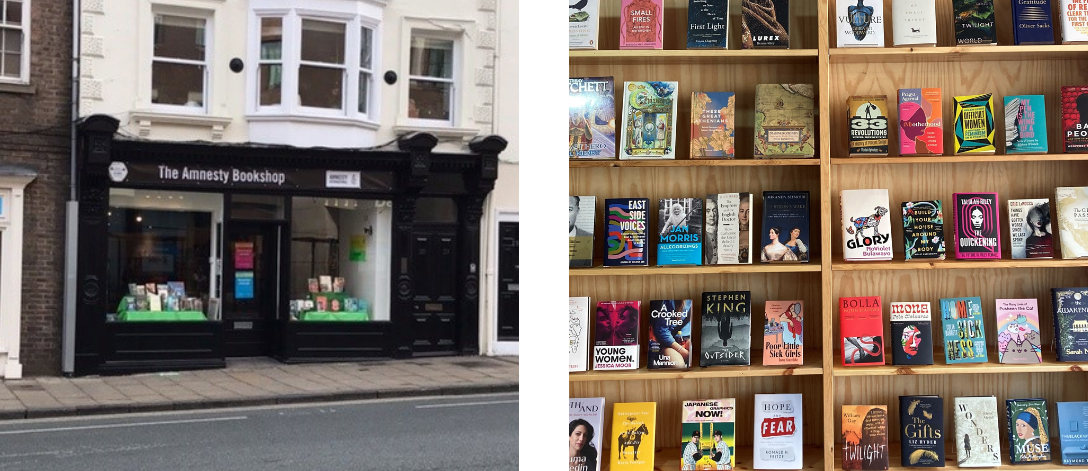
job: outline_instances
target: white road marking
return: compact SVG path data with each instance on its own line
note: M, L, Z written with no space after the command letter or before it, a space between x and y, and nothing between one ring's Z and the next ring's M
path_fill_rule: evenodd
M414 407L417 409L441 408L448 407L471 406L483 405L504 404L518 403L520 400L505 400L503 401L472 402L463 403L441 404L418 405Z
M198 423L244 420L249 418L246 416L235 416L233 417L228 417L163 421L143 422L110 424L49 428L38 429L18 430L0 431L0 435L12 435L38 433L102 429L133 427Z

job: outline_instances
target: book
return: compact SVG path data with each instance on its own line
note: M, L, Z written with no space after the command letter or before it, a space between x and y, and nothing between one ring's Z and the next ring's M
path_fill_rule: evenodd
M148 306L148 311L159 312L163 310L163 306L162 297L156 294L150 294L147 296Z
M788 262L808 262L810 258L809 237L809 191L764 191L763 196L763 212L762 227L764 231L761 242L761 262L767 263Z
M568 196L569 234L569 268L593 267L594 228L596 201L596 196Z
M658 234L657 249L657 266L676 265L701 265L702 259L703 213L703 202L701 198L672 198L659 200Z
M589 297L569 297L569 372L587 371L587 360L589 350L587 346L589 334Z
M814 104L815 90L812 84L756 84L754 140L754 157L758 159L771 158L810 158L815 155L814 112Z
M688 0L688 20L687 49L708 48L715 48L728 49L729 0Z
M622 0L620 15L620 34L619 49L662 49L663 41L664 17L664 0Z
M1030 364L1042 362L1042 342L1039 325L1039 317L1037 299L1030 298L1026 299L996 299L996 305L997 349L1000 363L1015 364Z
M145 283L145 290L147 295L149 296L158 295L157 289L157 285L156 284L152 282L153 283Z
M946 364L971 363L986 363L988 360L986 348L985 331L980 297L964 297L960 298L940 298L940 304L942 315L942 327Z
M170 294L177 297L182 298L186 297L185 283L182 281L168 281L167 286Z
M1064 133L1063 142L1063 149L1065 153L1081 153L1088 152L1088 86L1063 86L1061 90L1063 129Z
M132 289L132 294L136 296L146 296L147 294L146 286L142 284L137 284L133 285L130 285L130 289Z
M801 394L755 394L754 411L753 469L763 470L770 469L779 469L798 470L802 469L803 450L802 439L803 422Z
M943 400L938 396L899 396L901 448L902 466L907 467L945 467L945 460L943 405Z
M1010 462L1014 464L1051 461L1051 444L1046 400L1039 398L1032 399L1007 399L1006 401L1010 449Z
M763 342L763 365L802 365L804 361L803 354L803 301L766 301L765 306L765 321Z
M908 201L903 203L903 227L905 260L944 260L946 255L942 207L940 199L929 201Z
M569 98L569 120L568 124L569 134L569 159L616 159L616 107L613 77L608 77L579 77L569 78L568 90Z
M953 193L953 218L955 225L953 233L956 259L1001 259L998 202L998 193Z
M942 93L940 88L915 88L913 89L899 89L899 101L898 118L900 154L904 156L917 155L943 155L942 104ZM932 8L932 2L928 2Z
M319 292L320 290L319 286L319 282L317 278L308 278L307 289L308 287L308 293L314 294Z
M868 297L840 297L838 301L839 311L843 366L869 366L885 364L884 349L882 306L880 296L870 296Z
M684 400L682 406L682 420L681 469L699 470L734 469L736 463L735 454L735 398L726 399Z
M956 45L996 45L995 14L993 0L953 0L953 14L955 25L955 31Z
M835 0L836 6L837 47L884 47L884 27L883 0Z
M623 98L623 125L621 133L620 159L675 159L676 121L678 94L678 82L625 82Z
M1088 288L1051 288L1053 315L1055 327L1055 350L1058 361L1088 361Z
M841 470L887 470L889 465L889 453L887 428L888 424L887 406L881 405L843 405L841 410L842 430L842 461Z
M844 259L848 261L879 260L892 260L891 225L891 217L887 217L889 212L889 198L887 189L840 190L840 204L843 228L842 234Z
M691 325L692 303L691 299L683 300L651 300L650 305L648 360L647 365L649 369L684 369L691 366Z
M1088 11L1079 7L1084 6L1084 0L1060 0L1060 12L1062 24L1062 44L1083 44L1088 43Z
M734 92L692 92L691 134L690 158L722 158L733 159L735 154L734 140L735 126L735 111L736 101Z
M648 227L648 198L626 198L624 199L605 199L605 207L607 222L606 229L604 266L648 266L647 231Z
M328 275L320 275L319 278L319 288L320 292L324 293L328 293L333 291L332 282L332 277Z
M742 49L782 48L787 50L790 46L790 0L741 0L741 8L742 32L741 37Z
M989 93L978 95L954 96L954 154L991 154L995 151L994 142L995 123L993 109L993 95Z
M654 457L656 434L656 402L642 402L640 403L616 403L613 407L613 415L611 424L612 438L612 444L610 448L610 469L618 471L654 471Z
M936 46L937 40L937 26L935 7L935 2L927 0L892 0L892 14L893 46L898 47Z
M587 0L576 2L568 5L568 23L569 49L599 49L598 35L600 17L599 10L599 0Z
M1063 259L1069 259L1088 258L1088 187L1058 187L1055 191L1055 200L1056 217L1058 221L1059 237Z
M1088 402L1056 402L1059 427L1059 441L1061 445L1061 461L1063 465L1088 465Z
M995 396L982 396L980 397L955 397L953 407L957 462L960 467L997 467L1001 465L1001 453L997 413L997 401Z
M324 312L329 310L328 301L328 297L325 295L319 295L315 297L315 305L316 310Z
M1014 44L1019 45L1044 44L1054 44L1053 27L1050 0L1012 0L1013 24L1013 30Z
M595 319L596 324L593 354L593 370L620 370L639 369L639 341L640 301L608 301L597 303Z
M333 277L333 293L343 293L346 283L345 277L338 277Z
M1012 259L1040 258L1044 259L1053 258L1053 242L1049 198L1040 198L1038 199L1017 199L1008 201L1010 234L1010 245Z
M602 445L601 440L604 430L605 397L595 398L569 398L569 446L575 455L569 458L568 471L600 471Z
M752 337L751 295L750 291L732 291L728 292L702 292L702 303L701 347L700 367L727 365L750 365L752 359L750 354Z
M892 342L888 348L892 353L892 365L932 365L934 348L931 323L932 317L929 302L893 302L890 306L890 338Z
M710 194L706 196L706 220L703 244L704 252L703 265L728 264L752 264L751 244L752 240L751 219L751 193L736 193Z
M887 95L869 95L867 96L852 96L847 99L848 112L849 146L850 156L871 156L888 155L889 143Z
M1005 115L1005 142L1007 154L1028 153L1035 153L1046 154L1048 150L1046 123L1045 103L1043 95L1017 95L1004 97Z

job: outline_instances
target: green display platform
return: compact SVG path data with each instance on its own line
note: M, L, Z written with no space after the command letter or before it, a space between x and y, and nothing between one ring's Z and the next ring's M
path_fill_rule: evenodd
M299 321L349 321L358 322L369 321L369 316L367 312L337 312L317 311L303 312L299 316Z
M206 321L207 319L203 313L198 311L129 311L119 313L118 318L121 321L161 321L165 322L180 321Z

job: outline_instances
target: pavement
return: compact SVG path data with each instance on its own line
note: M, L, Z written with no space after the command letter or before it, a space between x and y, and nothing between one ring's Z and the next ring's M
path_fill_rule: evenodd
M183 410L374 399L420 396L457 395L519 391L519 357L440 357L433 358L318 364L284 364L270 358L227 359L227 368L221 369L115 376L69 378L61 377L39 377L0 381L0 420Z

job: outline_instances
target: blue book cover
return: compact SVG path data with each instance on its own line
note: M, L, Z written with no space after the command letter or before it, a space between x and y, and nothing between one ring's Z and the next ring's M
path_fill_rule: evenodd
M688 9L689 26L687 36L687 48L691 49L700 48L727 48L728 26L728 0L689 0Z
M657 266L674 265L702 265L702 255L703 202L700 198L659 199L657 258Z
M961 298L946 298L940 299L944 343L947 364L966 363L984 363L988 361L981 301L980 297L965 297Z
M1055 348L1058 361L1088 361L1088 287L1078 288L1052 288L1052 298L1053 314L1055 325Z
M1054 44L1053 29L1050 0L1012 0L1014 35L1014 41L1016 45L1027 44Z
M1088 465L1088 402L1056 402L1059 426L1059 434L1061 454L1062 465Z
M791 262L809 262L811 249L809 244L810 238L809 222L810 214L808 191L764 191L764 195L761 243L761 262L766 263Z
M606 222L605 253L604 266L648 266L647 232L648 228L648 199L644 198L605 199Z
M1048 150L1044 95L1015 95L1004 97L1005 113L1005 131L1006 153L1010 154L1021 153L1038 153L1045 154Z
M651 369L684 369L690 367L692 362L691 319L693 300L689 299L682 300L651 300L650 305L651 313L650 317L648 338L649 342L647 367Z

